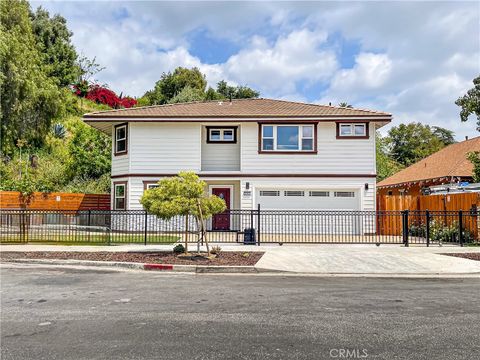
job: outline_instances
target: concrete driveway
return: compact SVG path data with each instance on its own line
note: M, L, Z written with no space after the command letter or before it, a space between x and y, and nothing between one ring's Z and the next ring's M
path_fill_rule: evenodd
M480 275L480 261L466 259L443 255L441 253L475 252L480 252L480 247L459 247L455 246L443 247L404 247L396 245L383 245L379 247L372 245L325 245L306 245L300 246L286 245L268 249L265 254L256 265L257 268L301 273L342 274L410 275L475 274Z

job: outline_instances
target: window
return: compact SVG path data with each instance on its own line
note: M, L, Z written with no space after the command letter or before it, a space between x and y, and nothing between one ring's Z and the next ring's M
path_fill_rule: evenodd
M265 152L315 152L315 134L314 125L268 125L264 124L260 125L261 129L261 138L260 151Z
M355 193L354 192L344 191L335 191L334 194L335 197L354 197L355 195Z
M114 183L114 210L125 210L126 208L126 183Z
M226 128L217 128L207 127L207 143L236 143L236 127Z
M286 190L288 191L284 191L284 196L296 196L294 197L304 196L304 191Z
M310 197L329 197L329 191L310 191L309 194Z
M158 187L158 183L148 183L146 184L146 188L147 190L151 189L156 188Z
M260 196L278 196L280 195L280 191L274 191L266 190L262 190L264 191L260 191Z
M337 138L368 138L368 123L337 123Z
M115 147L114 151L115 155L126 154L127 152L127 124L122 124L124 125L119 125L115 127L115 138L114 145Z

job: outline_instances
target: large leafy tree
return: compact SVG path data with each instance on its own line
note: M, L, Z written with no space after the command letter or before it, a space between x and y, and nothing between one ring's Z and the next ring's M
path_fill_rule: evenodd
M455 104L461 107L460 116L462 122L467 121L470 115L474 114L477 119L477 131L480 131L480 76L473 79L474 87L468 91L465 95L456 100Z
M229 85L226 81L222 80L218 82L216 92L222 97L226 99L230 98L234 99L253 98L257 98L260 94L256 91L248 87L244 86L233 86Z
M55 78L60 87L71 85L78 78L80 70L76 63L77 57L77 53L71 41L72 32L67 28L66 19L57 14L51 17L45 9L39 7L36 11L30 13L33 33L38 47L48 72L48 76Z
M404 167L398 162L391 158L388 147L387 139L382 137L377 132L376 139L376 157L377 177L377 181L380 181L394 174L399 171Z
M56 85L55 80L48 76L48 72L44 65L41 55L36 44L29 16L29 4L24 0L0 1L0 83L1 103L0 114L1 122L0 147L2 154L12 154L19 139L26 140L30 146L36 147L42 144L51 124L51 120L59 113L61 104L61 93Z
M401 124L397 127L393 127L389 132L386 140L388 145L391 158L403 166L408 166L436 152L446 146L454 142L453 136L453 132L443 128L437 127L432 127L418 123L411 123L409 124Z

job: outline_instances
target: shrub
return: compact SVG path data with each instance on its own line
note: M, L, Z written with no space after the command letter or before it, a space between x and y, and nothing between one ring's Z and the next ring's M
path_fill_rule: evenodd
M185 251L185 247L181 244L176 245L173 249L173 252L176 254L184 253Z
M211 254L216 254L216 255L220 254L222 250L220 246L213 246L210 251Z

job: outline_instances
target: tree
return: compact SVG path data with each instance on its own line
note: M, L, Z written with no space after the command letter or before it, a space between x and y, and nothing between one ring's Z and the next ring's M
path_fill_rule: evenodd
M157 81L153 90L148 92L144 95L149 99L149 103L153 105L156 104L164 104L168 102L182 91L187 86L204 94L207 83L205 75L201 73L199 69L195 67L191 69L181 67L177 67L173 72L163 73L159 81Z
M390 157L390 153L389 155L387 140L377 133L376 136L376 157L377 177L377 181L380 181L386 178L391 176L401 170L403 166Z
M473 170L472 175L474 184L475 183L480 183L480 153L479 151L475 151L467 154L467 159L471 162L473 166Z
M182 103L196 101L201 101L205 99L205 96L200 90L189 87L191 86L186 86L175 96L171 99L170 99L168 103Z
M348 108L352 108L354 107L346 102L341 102L337 105L340 107Z
M0 1L0 90L1 96L0 105L0 117L1 121L0 134L0 153L9 155L13 153L18 139L24 139L33 147L41 146L47 133L50 129L51 121L60 113L62 104L62 94L57 87L54 79L49 77L35 41L29 16L29 5L25 0Z
M236 87L228 85L227 81L222 80L217 83L217 88L216 90L219 95L225 99L229 99L230 97L233 99L256 98L260 95L257 91L245 86L236 86Z
M206 183L199 178L194 172L180 172L177 176L160 180L157 187L145 191L140 202L148 212L155 215L161 219L168 220L176 216L184 216L185 222L185 253L188 253L189 217L194 216L202 231L205 232L205 220L216 214L223 212L227 208L224 200L214 195L208 196L205 193ZM206 242L208 254L210 253L207 240Z
M65 87L74 83L78 76L80 70L76 63L78 55L71 41L72 33L67 27L65 18L57 14L50 18L49 12L39 6L36 11L30 13L32 25L32 29L38 49L42 55L42 59L46 67L48 76L56 79L57 84L61 87Z
M455 103L457 106L461 107L460 116L462 122L466 122L471 114L475 114L477 119L477 131L480 131L480 76L473 79L474 87L466 92L468 93L457 99Z
M390 154L393 160L404 166L408 166L438 151L447 145L449 145L453 139L453 134L451 131L437 127L433 130L430 126L419 123L411 123L409 124L401 124L397 127L393 127L389 132L386 140L390 150Z

